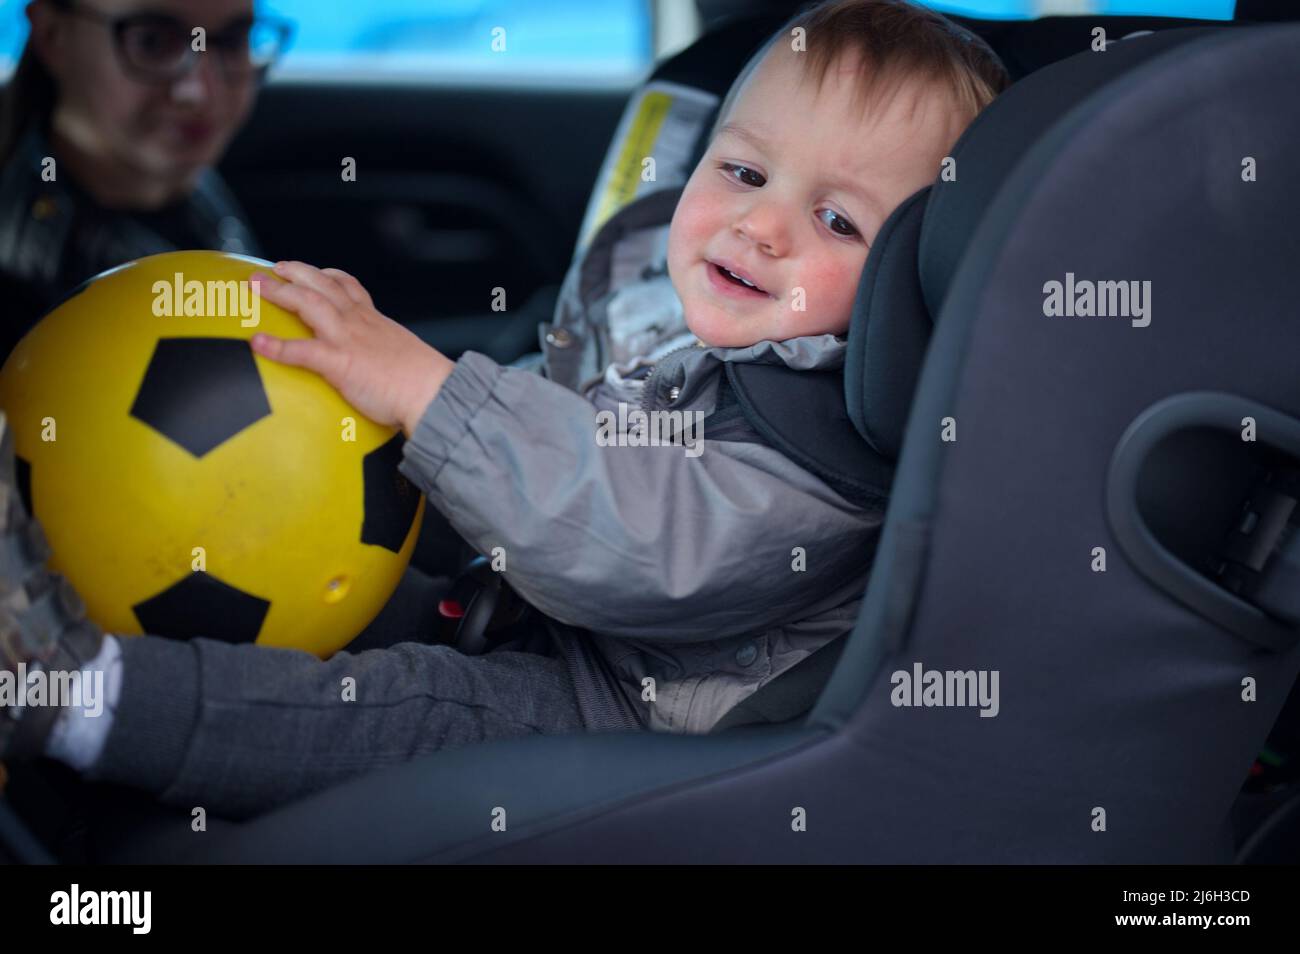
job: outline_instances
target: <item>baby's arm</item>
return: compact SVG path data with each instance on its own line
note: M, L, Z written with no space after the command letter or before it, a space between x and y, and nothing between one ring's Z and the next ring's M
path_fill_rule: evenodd
M530 603L563 622L617 636L696 641L747 633L830 609L862 593L881 514L856 508L776 450L759 444L710 441L705 419L703 453L689 458L683 446L627 447L598 445L596 409L580 396L531 372L505 368L474 352L452 362L376 310L362 285L346 273L292 262L275 268L286 283L264 279L260 294L299 315L317 336L287 341L258 334L252 346L261 355L318 372L360 411L381 424L399 424L408 436L402 469L480 553L505 548L505 577Z
M402 469L481 553L504 547L506 579L532 604L561 621L617 636L696 641L755 631L836 606L862 593L881 515L851 506L821 482L766 445L710 441L705 419L703 454L688 458L682 445L651 447L599 446L595 408L579 395L529 372L501 367L480 354L464 354L410 436ZM800 571L795 547L803 547L806 569Z

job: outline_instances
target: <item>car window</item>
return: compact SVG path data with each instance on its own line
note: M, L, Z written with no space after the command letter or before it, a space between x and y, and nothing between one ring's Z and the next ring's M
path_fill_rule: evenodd
M919 0L926 5L948 13L988 19L1022 19L1053 15L1142 15L1231 20L1234 14L1235 0Z
M435 5L423 0L274 0L257 8L295 21L293 42L271 81L326 80L345 82L395 78L516 83L523 81L558 83L599 81L629 83L641 78L655 58L666 54L662 35L656 49L653 0L547 0L440 0ZM1210 19L1232 19L1236 0L920 0L940 11L981 18L1021 19L1049 15L1158 15ZM25 0L0 0L0 77L9 74L26 38ZM686 45L695 34L689 22L682 37L668 39L673 49ZM661 5L660 16L674 8Z
M647 0L547 0L441 0L433 5L424 0L275 0L274 10L298 23L295 39L280 68L279 76L323 78L341 74L353 79L371 75L454 76L458 78L500 79L515 82L522 78L620 79L640 76L652 60L650 8Z
M26 19L23 10L27 4L21 0L0 0L0 72L6 77L10 73L25 42L28 32Z
M415 79L495 82L629 82L642 78L654 57L651 1L647 0L550 0L544 3L529 0L391 0L271 0L256 7L259 12L293 20L295 28L291 45L272 75L272 83L305 79L350 82L372 79ZM10 72L26 38L25 0L0 0L0 67Z

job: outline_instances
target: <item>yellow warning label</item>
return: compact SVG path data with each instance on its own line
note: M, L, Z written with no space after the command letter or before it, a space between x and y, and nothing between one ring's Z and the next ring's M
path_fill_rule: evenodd
M651 156L665 119L670 111L673 100L672 95L655 91L644 95L628 130L604 188L597 211L583 240L587 240L615 213L634 198L640 185L643 160Z

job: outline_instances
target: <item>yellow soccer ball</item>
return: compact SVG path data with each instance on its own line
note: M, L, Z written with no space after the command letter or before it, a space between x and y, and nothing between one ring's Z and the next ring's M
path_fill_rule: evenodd
M19 484L51 543L53 568L66 575L85 600L89 616L110 633L212 639L301 648L325 657L349 642L373 619L394 591L414 548L424 502L417 489L398 472L402 435L362 416L316 374L255 356L247 342L259 330L287 339L312 336L299 318L255 296L248 276L271 265L253 258L206 250L152 255L92 278L40 321L14 349L0 373L0 402L14 429Z

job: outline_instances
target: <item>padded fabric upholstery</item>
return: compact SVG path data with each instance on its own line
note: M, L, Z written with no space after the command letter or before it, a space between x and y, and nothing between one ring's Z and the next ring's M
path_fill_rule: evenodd
M856 297L845 362L845 390L849 416L860 434L878 454L897 461L910 405L933 326L920 287L917 256L922 220L930 190L929 186L903 202L881 227L865 266Z
M1161 50L1154 36L1129 42L1152 53L1044 129L991 198L935 192L923 231L921 271L941 309L907 432L888 521L862 619L810 721L852 734L865 754L863 775L880 816L910 831L911 850L884 834L864 837L862 851L880 860L1227 860L1226 813L1300 669L1300 651L1264 654L1150 584L1125 558L1108 525L1104 502L1110 457L1132 421L1169 395L1204 389L1237 393L1300 416L1294 357L1300 342L1289 286L1300 243L1281 210L1300 210L1300 185L1290 176L1244 183L1242 157L1279 169L1300 144L1293 92L1300 80L1300 27L1224 31ZM986 720L958 707L918 711L891 705L891 674L919 662L935 670L997 670L1001 681L1001 714ZM1069 272L1091 279L1150 280L1154 300L1151 326L1135 329L1127 319L1047 318L1043 283ZM1068 91L1073 69L1090 79L1094 61L1084 58L1032 77L1018 97L997 102L963 144L961 156L993 156L1022 121L1021 105ZM943 200L952 214L987 207L959 263L928 261L926 252L946 242ZM1241 683L1249 676L1261 687L1257 704L1242 704ZM939 421L949 415L957 421L957 441L939 441ZM1105 573L1089 568L1099 545L1109 557ZM1104 833L1091 827L1099 807L1109 820Z
M1029 146L1060 117L1061 103L1079 102L1133 64L1211 32L1205 28L1179 28L1114 44L1105 52L1046 66L1031 84L1017 84L1001 95L997 110L989 110L976 120L954 148L956 179L941 179L904 202L883 225L864 269L855 306L845 370L845 389L850 418L873 449L892 461L898 457L914 391L933 326L956 267L986 209ZM1052 26L1046 20L1020 26L1039 35ZM981 134L981 127L992 120L998 123L997 135ZM973 137L979 148L968 148Z
M1031 83L1015 84L971 124L954 149L957 177L952 181L937 181L932 188L921 237L920 270L923 294L930 314L938 314L956 269L988 207L1030 147L1071 108L1121 74L1163 52L1217 32L1201 28L1179 28L1119 42L1103 53L1084 53L1042 69ZM983 129L990 122L998 125L994 135Z

